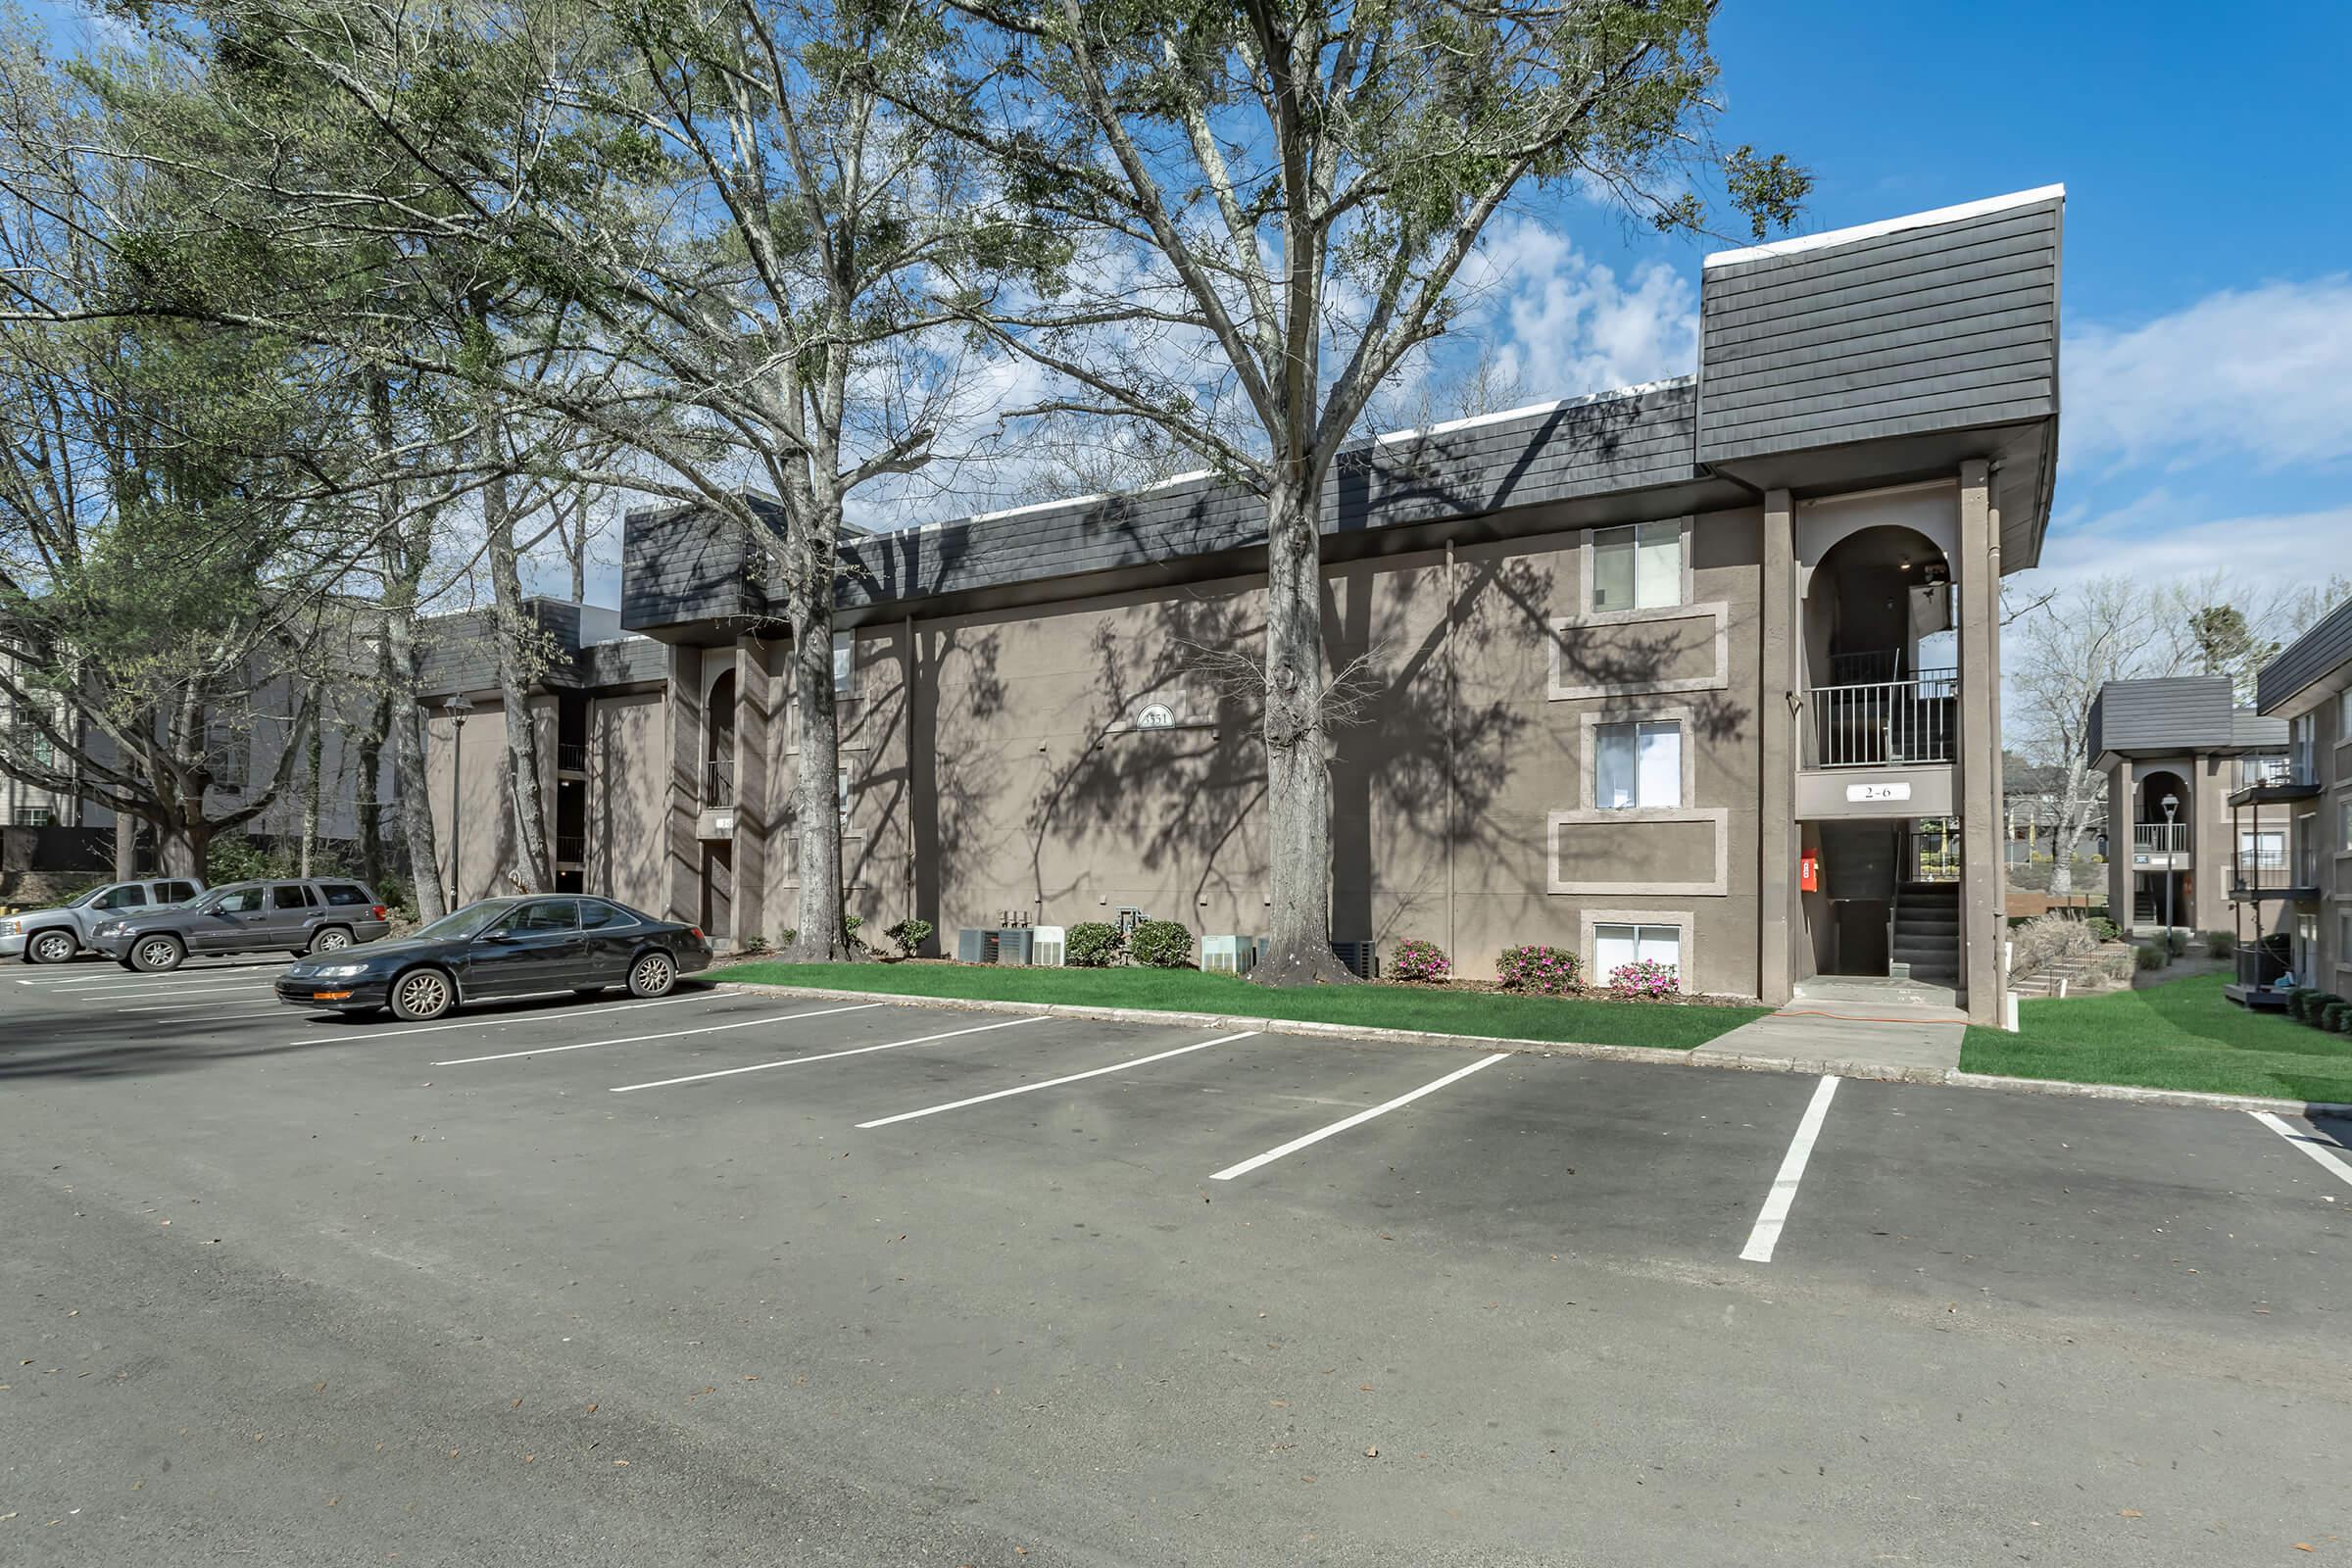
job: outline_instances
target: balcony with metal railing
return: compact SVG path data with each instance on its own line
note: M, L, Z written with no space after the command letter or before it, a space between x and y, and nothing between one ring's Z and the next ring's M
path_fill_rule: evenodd
M1864 768L1952 762L1957 751L1959 683L1956 669L1929 670L1908 678L1855 681L1808 688L1804 693L1807 714L1805 766L1813 768Z
M700 805L705 810L732 807L736 801L733 758L729 755L707 759L701 782Z
M559 772L584 775L587 771L588 746L584 743L558 742L556 764Z

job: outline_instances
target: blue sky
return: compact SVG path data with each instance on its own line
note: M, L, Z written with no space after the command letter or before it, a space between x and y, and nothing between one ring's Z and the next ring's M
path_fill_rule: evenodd
M2225 567L2246 578L2292 567L2303 577L2352 568L2352 172L2344 67L2352 60L2352 6L2288 2L2246 12L2163 0L2141 5L1988 0L1936 4L1875 0L1728 0L1715 38L1724 69L1726 139L1788 152L1818 176L1801 229L1836 227L2053 182L2068 186L2063 270L2062 467L2044 577L2118 568L2184 573ZM1694 281L1700 247L1677 245L1661 258ZM1595 247L1619 244L1599 223Z
M2352 58L2352 6L2283 0L2240 22L2226 9L2163 0L2132 7L2077 0L1727 0L1715 38L1724 67L1722 139L1788 153L1817 174L1799 231L1838 227L2051 183L2068 186L2063 276L2063 462L2042 584L2129 567L2141 575L2195 575L2226 568L2246 583L2352 572L2352 177L2344 67ZM1533 400L1628 384L1693 368L1700 242L1637 233L1600 208L1546 201L1501 220L1490 234L1481 303L1464 324L1501 357ZM71 38L73 7L35 0L35 11Z

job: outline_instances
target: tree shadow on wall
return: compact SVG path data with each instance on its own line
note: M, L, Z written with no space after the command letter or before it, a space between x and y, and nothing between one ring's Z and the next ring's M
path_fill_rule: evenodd
M1004 711L1008 692L1000 670L1003 637L996 630L917 630L905 656L911 666L905 785L910 838L912 909L939 926L944 891L968 886L973 875L985 869L990 806L1003 790L1002 762L983 745L993 724ZM943 691L953 692L953 711L942 711ZM942 936L936 933L924 951L937 954Z

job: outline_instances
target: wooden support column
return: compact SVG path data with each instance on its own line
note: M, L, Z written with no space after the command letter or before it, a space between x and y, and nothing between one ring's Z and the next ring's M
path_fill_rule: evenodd
M703 848L698 831L702 736L702 650L674 645L669 651L663 704L666 726L668 781L665 796L668 917L693 922L700 921Z
M1960 466L1960 560L1955 563L1960 602L1960 784L1962 827L1962 973L1971 1022L2001 1024L2005 1008L2000 949L2003 935L2000 820L2002 760L1998 727L1998 606L2000 551L1987 463L1970 459Z
M740 638L735 653L736 698L734 765L736 800L732 853L733 881L732 917L737 944L763 937L774 943L780 933L769 929L772 915L790 919L789 911L772 906L768 896L777 836L785 814L780 770L773 765L784 721L785 683L774 671L775 650L758 637Z
M1761 753L1758 909L1758 990L1761 1001L1776 1006L1790 1000L1793 988L1792 933L1803 926L1795 876L1801 837L1793 816L1793 775L1798 761L1799 654L1802 647L1795 555L1795 517L1788 490L1768 491L1763 510L1763 574L1759 622L1761 645L1760 721Z

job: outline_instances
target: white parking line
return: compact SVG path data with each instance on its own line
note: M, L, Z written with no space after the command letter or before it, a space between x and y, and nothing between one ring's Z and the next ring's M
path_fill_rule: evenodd
M800 1056L657 1081L615 1087L610 1092L622 1093L686 1084L789 1066L808 1064L1044 1021L1045 1015L1014 1019L938 1033L907 1040Z
M2316 1127L2307 1132L2272 1113L2258 1111L2249 1113L2347 1184L2352 1184L2352 1165L2338 1157L2339 1153L2352 1152Z
M266 989L273 983L268 979L239 979L197 982L183 982L173 987L127 987L77 992L66 999L77 1002L109 1000L123 996L152 997L183 996L200 1000L215 996L223 996L240 989Z
M1745 1247L1740 1255L1742 1260L1763 1263L1770 1262L1839 1080L1835 1076L1822 1077L1801 1120Z
M477 1015L435 1024L381 1023L366 1028L347 1029L338 1035L292 1042L296 1046L331 1044L352 1039L398 1038L458 1028L485 1029L503 1026L507 1022L527 1022L640 1009L696 1001L716 1000L722 993L697 993L612 1005L594 1004L522 1013ZM490 1000L501 1002L523 999L499 998Z
M1212 1047L1254 1037L1259 1031L1245 1031L1106 1066L994 1092L980 1096L855 1124L862 1131L941 1113L1138 1067Z
M144 980L160 984L196 975L246 974L283 967L294 959L288 956L260 962L228 963L190 961L172 971L152 973L128 969L110 961L100 973L96 965L86 966L78 973L37 975L18 979L20 984L54 989Z
M643 1036L585 1042L433 1062L434 1066L452 1066L514 1059L608 1046L682 1038L754 1026L813 1018L873 1008L887 1004L872 1003L789 1014L772 1014L732 1023Z
M1411 1102L1504 1059L1507 1054L1495 1054L1473 1061L1429 1083L1380 1104L1365 1109L1213 1174L1211 1180L1229 1181Z

